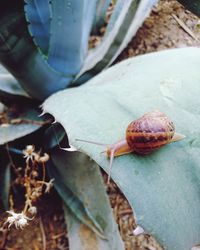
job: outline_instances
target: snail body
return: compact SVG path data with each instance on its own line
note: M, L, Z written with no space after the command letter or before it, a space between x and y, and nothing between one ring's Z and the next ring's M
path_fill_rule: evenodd
M103 144L95 143L96 144L107 146L106 153L110 160L108 183L110 179L110 173L114 157L130 153L135 153L141 155L147 155L169 143L177 141L182 140L185 136L175 133L175 127L172 121L165 114L157 110L152 112L147 113L138 119L131 122L128 126L126 130L126 135L124 139L114 144L108 145ZM95 142L86 141L85 142L93 143ZM84 141L83 139L78 141Z

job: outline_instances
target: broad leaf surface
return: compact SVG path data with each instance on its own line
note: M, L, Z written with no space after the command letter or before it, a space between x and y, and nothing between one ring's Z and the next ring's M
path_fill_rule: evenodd
M30 100L29 96L27 94L21 87L15 78L0 64L0 101L3 102L8 103L14 101L16 102L20 100Z
M71 80L73 80L74 76L79 72L84 60L87 51L89 35L92 27L92 23L94 19L96 8L96 4L97 0L90 1L86 0L57 0L57 1L51 1L52 7L51 34L50 39L50 44L48 54L48 60L49 65L59 72L66 75L71 76Z
M44 136L44 148L45 150L49 150L58 146L59 144L60 146L61 147L69 147L68 142L62 144L64 145L61 145L64 137L66 137L66 134L64 129L60 124L56 123L55 124L51 124L45 131Z
M94 34L98 34L100 28L104 25L105 25L106 17L106 13L108 10L108 8L111 2L111 0L98 0L97 4L96 9L95 19L93 25L93 30L92 30Z
M108 171L109 161L100 151L104 150L100 146L76 141L76 138L95 141L103 143L113 143L125 137L125 129L130 122L147 112L157 109L166 113L175 123L177 132L185 134L186 138L182 141L170 144L150 155L144 157L131 154L115 158L111 176L125 194L135 212L137 222L145 228L147 232L153 234L168 250L187 250L200 241L200 138L200 76L199 72L200 62L200 48L185 48L153 53L127 60L105 71L90 81L84 86L59 92L46 100L43 106L45 111L51 113L65 128L69 138L69 143L90 156L106 171Z
M50 25L51 11L50 7L49 0L42 0L44 1L38 0L24 0L25 3L24 8L26 18L29 24L29 26L28 26L30 34L34 37L34 41L37 46L39 46L39 47L44 54L47 54L49 45L50 29Z
M27 93L24 91L18 83L16 79L10 74L8 73L9 74L0 73L0 96L8 95L13 97L14 99L14 96L19 96L28 97Z
M10 166L8 159L7 160L5 156L2 156L0 160L1 165L0 170L0 176L1 180L0 187L0 199L1 199L5 210L8 210L9 208L9 193L11 180L10 171L11 173Z
M23 10L23 1L21 1L19 6L19 1L12 2L8 8L8 14L4 8L5 3L4 2L2 7L0 1L0 5L2 12L0 16L0 61L12 74L17 80L20 84L30 96L36 99L44 100L48 96L53 93L68 86L72 79L71 75L64 75L58 72L54 69L48 64L45 56L40 53L33 42L27 28L27 22L26 22Z
M0 124L0 145L2 145L8 142L10 142L32 133L40 128L44 125L50 122L50 121L49 117L45 116L39 117L39 116L41 112L37 108L25 106L18 105L17 107L16 104L14 108L11 107L6 110L6 114L8 121L8 123L6 123Z
M191 11L195 14L199 16L200 16L200 1L198 0L189 0L191 1L183 0L178 0L178 1Z
M2 145L8 142L13 141L17 139L27 135L34 132L35 131L41 127L40 125L32 124L18 124L14 125L8 124L9 125L1 126L0 127L0 145Z
M127 45L135 34L143 22L150 12L151 9L158 0L128 0L126 1L122 0L118 0L115 5L114 9L107 26L106 31L101 43L95 48L89 52L82 69L77 78L78 78L74 83L78 85L93 77L111 64L117 57L120 53Z
M105 189L98 166L86 156L77 152L72 153L66 152L58 148L51 151L51 160L55 167L50 169L51 176L55 178L55 186L66 204L68 205L66 216L68 227L70 249L78 249L83 250L90 249L103 249L108 250L113 249L120 250L124 249L116 224L114 220L108 199L106 195ZM99 231L101 232L100 238L97 236ZM101 235L107 239L101 239ZM93 233L97 231L97 235Z

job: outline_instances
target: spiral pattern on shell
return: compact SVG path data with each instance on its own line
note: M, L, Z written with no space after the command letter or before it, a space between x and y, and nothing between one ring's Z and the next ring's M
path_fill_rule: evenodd
M163 113L159 111L155 111L144 114L141 118L140 118L130 123L127 128L126 133L126 138L128 145L132 148L134 153L137 153L142 155L151 153L153 151L169 143L173 137L175 132L175 128L173 122Z

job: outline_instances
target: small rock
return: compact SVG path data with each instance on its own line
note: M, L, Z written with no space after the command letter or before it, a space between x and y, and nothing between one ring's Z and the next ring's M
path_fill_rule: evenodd
M144 233L144 229L140 226L138 225L133 232L134 236L135 235L143 234Z
M191 250L200 250L200 245L198 245L193 247L192 246Z

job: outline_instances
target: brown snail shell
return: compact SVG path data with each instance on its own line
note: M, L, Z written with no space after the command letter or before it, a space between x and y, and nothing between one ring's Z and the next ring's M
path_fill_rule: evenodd
M145 155L143 154L148 154L157 149L171 142L175 132L175 127L172 121L163 113L159 111L155 111L144 114L141 118L131 122L128 126L126 132L126 139L127 143L134 153L140 154Z
M105 151L110 160L108 178L108 183L110 180L110 176L112 164L114 157L119 156L130 153L135 153L143 155L149 154L163 146L169 143L181 140L186 136L179 134L175 133L175 127L171 119L161 112L156 110L157 111L150 112L145 114L141 117L136 120L132 121L128 126L126 130L126 138L113 144L105 144L89 141L77 139L79 141L95 144L103 146L107 146Z

